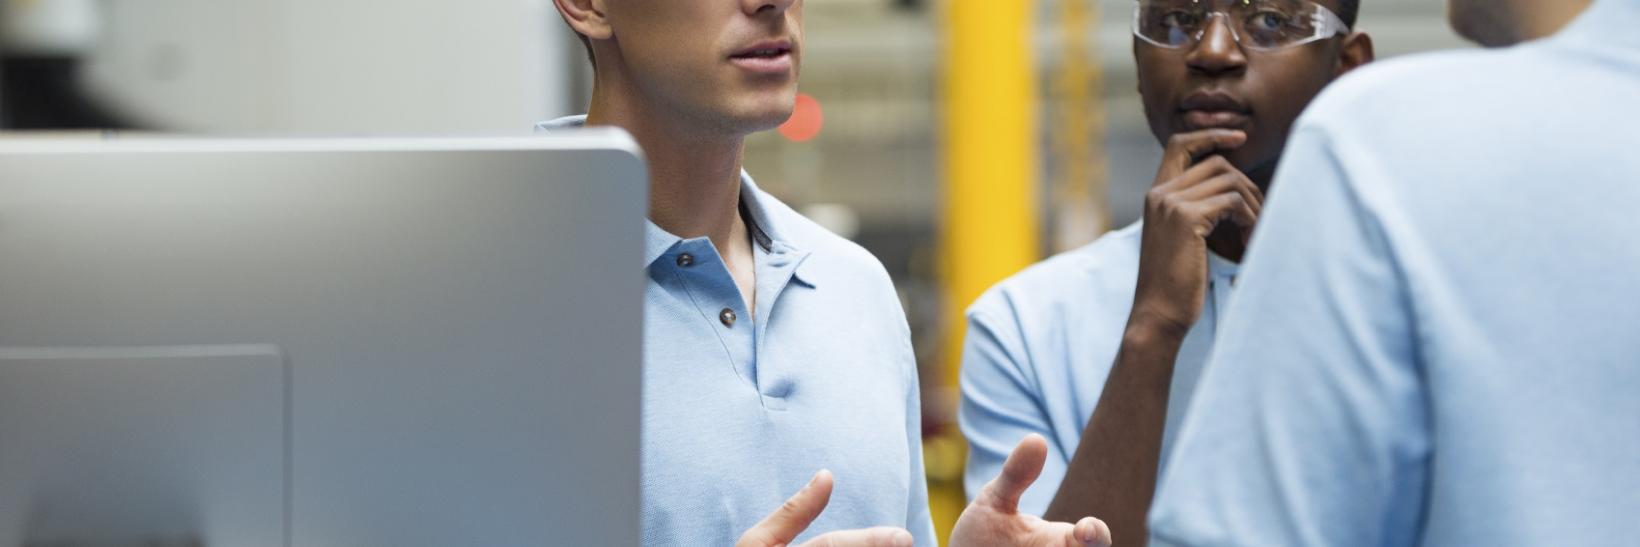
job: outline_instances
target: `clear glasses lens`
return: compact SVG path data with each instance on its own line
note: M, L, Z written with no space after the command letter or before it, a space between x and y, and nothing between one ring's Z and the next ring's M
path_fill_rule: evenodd
M1176 48L1188 46L1203 36L1215 16L1223 14L1237 40L1244 46L1260 49L1278 49L1332 36L1327 9L1307 0L1219 0L1215 6L1215 0L1139 0L1134 25L1134 33L1146 41L1163 47Z

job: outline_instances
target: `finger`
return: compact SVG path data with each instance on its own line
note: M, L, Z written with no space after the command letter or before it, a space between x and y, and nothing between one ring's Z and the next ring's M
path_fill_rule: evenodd
M1257 215L1251 207L1239 193L1224 193L1207 199L1199 203L1204 209L1201 214L1219 221L1228 220L1241 227L1252 227L1256 225Z
M1164 192L1176 192L1191 188L1220 175L1241 172L1231 162L1222 156L1212 156L1192 165L1171 179L1159 183L1153 187L1154 190Z
M1243 195L1249 205L1253 207L1254 211L1261 214L1263 202L1265 198L1262 190L1243 172L1239 170L1233 170L1225 174L1233 180L1235 190Z
M820 536L803 544L802 547L912 547L914 542L913 537L909 532L901 528L885 527L831 532Z
M1232 192L1240 194L1243 198L1252 208L1255 214L1260 214L1262 210L1263 195L1256 185L1241 172L1232 170L1207 180L1190 188L1179 191L1178 196L1187 201L1198 201L1207 199L1217 195Z
M1078 547L1108 547L1113 544L1113 538L1107 525L1099 519L1091 517L1085 517L1076 524L1067 543Z
M1158 181L1164 181L1172 178L1206 156L1216 151L1228 151L1236 149L1244 145L1247 139L1247 134L1241 130L1223 129L1209 129L1200 131L1176 134L1169 138L1164 150L1161 172Z
M1000 474L982 489L981 494L976 497L976 503L984 504L1003 514L1017 514L1019 500L1027 488L1032 485L1040 475L1044 467L1047 453L1046 439L1036 434L1029 434L1019 443L1007 459Z
M788 544L806 529L822 512L828 503L833 487L833 476L829 470L821 470L812 478L810 482L790 498L778 509L745 533L737 545L743 547L759 547Z

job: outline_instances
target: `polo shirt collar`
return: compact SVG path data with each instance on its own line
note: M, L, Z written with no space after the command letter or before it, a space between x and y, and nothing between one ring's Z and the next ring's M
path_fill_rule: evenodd
M740 209L741 218L745 221L755 244L781 265L794 264L793 276L801 282L812 287L816 286L817 269L807 263L811 253L791 243L789 239L782 237L781 220L777 220L760 197L761 192L749 175L743 170L741 174ZM646 219L644 267L649 268L684 239L669 232ZM536 132L549 132L560 129L569 129L585 127L586 115L573 115L539 123L535 125Z
M794 263L793 276L809 287L816 286L817 269L808 266L808 260L812 254L782 237L781 224L765 205L759 190L748 174L742 171L740 201L740 216L746 224L755 245L768 255L776 267ZM646 269L666 255L684 239L663 229L651 221L646 220L646 253L644 263Z

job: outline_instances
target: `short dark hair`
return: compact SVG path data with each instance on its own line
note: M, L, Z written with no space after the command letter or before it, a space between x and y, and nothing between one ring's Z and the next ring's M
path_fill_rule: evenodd
M1338 0L1340 11L1338 14L1348 27L1354 29L1358 18L1359 12L1360 0Z

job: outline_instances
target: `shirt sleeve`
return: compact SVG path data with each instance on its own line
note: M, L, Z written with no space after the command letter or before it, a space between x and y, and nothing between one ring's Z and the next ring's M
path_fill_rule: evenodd
M1021 498L1020 511L1038 516L1046 511L1067 471L1068 456L1056 442L1033 376L1029 371L1029 361L1019 323L1011 313L994 313L984 304L1001 295L994 292L970 310L961 363L959 423L969 445L964 480L966 494L970 502L983 487L999 474L1006 459L1027 434L1036 433L1048 438L1049 453L1042 474Z
M915 354L911 345L911 332L902 315L900 323L904 328L903 335L902 358L906 371L906 418L905 427L909 457L909 478L905 529L912 533L915 547L938 547L938 540L933 523L929 500L922 444L922 424L920 394L921 387ZM894 301L897 310L898 302Z
M1359 147L1339 147L1320 129L1300 129L1290 142L1212 359L1188 414L1150 516L1152 545L1379 546L1415 544L1420 529L1430 446L1425 395L1407 279L1384 228L1397 226L1382 217L1395 212L1370 201L1361 191L1384 189L1370 162L1341 155Z

